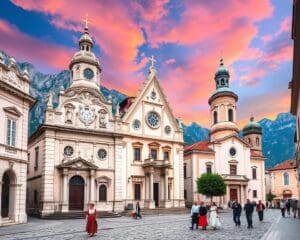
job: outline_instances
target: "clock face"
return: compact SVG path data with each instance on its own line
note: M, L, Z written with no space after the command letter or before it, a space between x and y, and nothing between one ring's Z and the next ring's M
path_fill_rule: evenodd
M84 77L89 80L90 80L94 77L94 73L93 70L89 68L85 68L84 71Z
M229 152L231 156L235 156L236 154L236 149L233 147L231 147L229 151Z
M94 111L93 111L88 107L87 106L85 107L80 109L80 115L79 115L81 120L86 124L90 124L95 119L95 115Z

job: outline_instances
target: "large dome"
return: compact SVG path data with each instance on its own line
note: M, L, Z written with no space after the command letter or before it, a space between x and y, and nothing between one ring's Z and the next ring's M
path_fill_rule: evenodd
M251 117L249 122L245 125L242 131L243 131L243 136L250 134L262 134L262 128L259 123L255 122L253 117Z

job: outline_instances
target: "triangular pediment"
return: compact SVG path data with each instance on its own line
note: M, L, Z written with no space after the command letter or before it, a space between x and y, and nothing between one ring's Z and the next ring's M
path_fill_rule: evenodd
M19 117L23 114L14 106L10 107L7 107L3 108L4 111L10 114L11 114Z
M138 111L138 107L143 105L143 103L146 104L153 104L153 106L162 106L163 110L166 114L170 123L175 131L180 131L180 129L176 119L164 93L162 88L156 75L156 73L152 72L151 72L146 79L140 91L139 91L137 96L132 103L128 109L127 109L122 118L124 122L129 122L132 118L136 111ZM155 92L156 96L151 96L151 92ZM158 100L159 98L159 101L155 101L156 99Z
M57 166L57 168L61 168L76 169L97 169L98 167L94 164L80 157L77 158L72 160L66 160L61 164Z

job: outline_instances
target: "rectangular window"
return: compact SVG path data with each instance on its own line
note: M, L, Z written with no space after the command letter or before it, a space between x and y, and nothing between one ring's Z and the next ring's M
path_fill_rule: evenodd
M212 165L208 164L206 166L206 173L210 173L208 174L212 173Z
M36 147L35 150L35 161L34 170L36 171L38 168L39 154L39 147Z
M134 148L134 161L140 161L141 159L141 149L139 148Z
M233 164L230 164L230 175L237 175L237 166Z
M184 190L184 199L187 199L187 190Z
M169 152L168 151L164 151L164 160L169 160Z
M141 200L141 184L134 184L134 199L137 200Z
M184 164L184 179L188 178L187 177L187 166L188 165Z
M157 160L157 149L151 149L151 156L153 160Z
M253 190L253 198L257 198L257 190Z
M168 185L168 200L171 200L171 186L173 185L169 184Z
M7 145L11 146L15 146L16 134L16 121L15 121L11 119L7 119L7 137L6 141Z
M28 152L27 157L28 162L27 165L27 173L29 173L30 165L30 155Z
M256 168L252 168L252 179L257 179L257 169Z

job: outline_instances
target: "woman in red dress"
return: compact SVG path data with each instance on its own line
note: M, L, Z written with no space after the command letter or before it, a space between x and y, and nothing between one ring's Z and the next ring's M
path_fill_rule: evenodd
M95 204L93 203L89 203L89 205L86 217L87 224L86 225L86 231L89 235L89 237L95 236L94 235L97 231L97 213L95 207L94 208Z
M205 207L203 202L201 202L199 209L199 221L198 225L202 227L203 230L206 230L206 228L208 225L207 218L206 213L207 215L207 208Z

